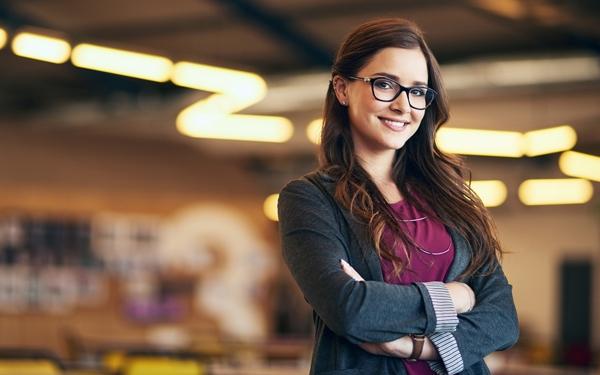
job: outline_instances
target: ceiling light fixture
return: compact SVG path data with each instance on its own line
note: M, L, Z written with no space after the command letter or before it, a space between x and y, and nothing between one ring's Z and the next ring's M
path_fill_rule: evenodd
M530 157L559 152L569 150L574 147L577 141L577 135L574 129L568 125L564 125L550 128L531 131L524 134L526 145L526 150L525 154Z
M321 135L323 124L323 118L319 118L314 120L309 123L306 129L306 133L307 137L311 143L319 145L321 140Z
M278 221L278 210L277 206L279 195L280 194L270 194L265 200L263 206L263 211L266 217L271 220L274 221Z
M531 179L523 182L519 187L518 194L521 201L527 205L553 205L576 204L582 204L587 202L593 197L593 186L590 181L583 179Z
M0 49L3 48L6 43L8 36L7 32L4 29L0 28Z
M262 116L233 114L227 115L217 115L205 114L200 111L195 112L193 111L188 112L188 108L181 112L177 119L177 129L183 134L190 137L229 140L282 143L289 140L293 133L293 125L287 118L275 116Z
M595 181L600 182L600 157L575 151L569 151L562 153L559 159L559 168L563 174L573 177L583 178Z
M168 59L161 56L129 51L125 50L91 44L84 43L76 46L73 50L71 59L74 65L81 68L90 69L120 75L157 82L165 82L169 80L173 63Z
M506 201L507 195L507 187L502 181L498 180L481 180L477 181L471 181L471 188L480 198L486 207L497 207L501 205Z
M28 32L20 32L12 39L12 50L17 56L48 62L58 64L66 62L69 58L71 51L71 45L66 41L59 38Z
M436 135L436 142L439 148L445 152L460 154L505 157L523 157L525 144L521 132L488 130L453 128L440 128Z

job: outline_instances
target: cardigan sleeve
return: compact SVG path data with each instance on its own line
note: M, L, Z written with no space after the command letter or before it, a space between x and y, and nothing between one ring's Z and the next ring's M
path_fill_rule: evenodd
M340 231L332 205L329 200L310 182L303 180L295 180L288 184L280 193L278 205L279 221L283 258L308 302L332 331L356 344L364 342L384 342L391 341L411 333L428 334L435 332L437 324L436 312L427 288L423 284L395 285L377 281L355 281L343 272L340 265L340 259L348 260L349 244Z
M493 272L486 275L473 276L468 283L475 293L477 302L473 309L469 312L459 315L459 323L455 332L443 334L444 339L432 340L444 361L430 361L430 367L438 373L447 374L454 374L456 369L468 368L476 363L480 362L485 356L495 351L507 349L517 342L519 334L518 319L512 296L512 288L498 263ZM441 355L440 348L447 353L446 357Z

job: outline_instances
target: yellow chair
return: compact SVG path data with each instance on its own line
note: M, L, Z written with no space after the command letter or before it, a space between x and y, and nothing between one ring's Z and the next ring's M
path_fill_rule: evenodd
M198 362L191 359L161 358L160 357L131 357L126 360L123 370L123 375L204 375L205 373L204 367Z
M59 375L62 373L58 366L50 360L44 359L0 359L0 375Z
M115 351L110 351L105 353L102 357L102 362L103 368L111 374L117 373L121 369L122 369L125 363L126 359L126 352L118 350L113 350Z

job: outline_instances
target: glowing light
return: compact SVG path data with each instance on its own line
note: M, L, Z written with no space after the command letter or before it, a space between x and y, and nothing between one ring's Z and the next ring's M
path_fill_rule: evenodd
M192 112L186 113L185 109L177 118L177 128L183 134L191 137L230 140L266 142L273 142L280 143L285 142L290 139L293 133L293 126L289 120L283 117L271 116L238 115L236 114L229 115L223 114L206 114L199 112Z
M26 32L21 32L15 36L12 42L12 49L15 54L19 56L42 61L58 64L66 62L68 59L71 51L71 47L69 43L62 39Z
M507 190L506 186L502 181L496 180L482 180L478 181L471 181L471 187L477 194L483 202L486 207L496 207L502 205L506 200L507 194Z
M171 77L172 82L180 86L200 90L226 94L228 100L233 111L246 107L263 99L267 91L267 87L265 81L259 76L253 73L189 62L179 62L174 65Z
M489 130L468 129L454 128L442 128L437 132L436 139L436 143L441 150L446 152L460 154L489 156L510 157L521 157L524 152L524 140L522 134L518 132Z
M6 43L8 37L7 33L4 29L0 28L0 49L3 48Z
M526 156L535 156L569 150L576 144L577 139L577 135L574 129L568 125L561 126L533 131L528 132L524 134L526 145Z
M582 204L587 202L593 197L593 185L589 181L582 179L541 179L533 180L525 180L520 186L518 192L520 200L527 205L551 205L574 204Z
M595 181L600 182L600 157L579 152L570 151L562 153L559 159L559 167L562 172L567 175L573 177L583 178Z
M274 116L240 115L232 113L245 108L263 99L267 91L266 82L259 76L252 73L188 62L179 62L174 65L171 79L176 85L200 90L217 93L184 109L177 118L177 128L182 134L192 137L234 140L268 142L284 142L290 139L293 133L293 126L286 118Z
M280 194L270 194L265 200L263 205L263 209L265 216L269 219L273 221L278 221L278 211L277 206L279 195Z
M153 81L158 82L166 82L170 78L172 66L172 62L168 59L160 56L141 53L88 44L78 44L73 50L72 55L72 61L75 66L88 69Z

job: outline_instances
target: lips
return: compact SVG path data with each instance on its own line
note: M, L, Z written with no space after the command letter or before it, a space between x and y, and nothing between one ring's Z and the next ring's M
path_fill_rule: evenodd
M379 118L384 125L394 131L400 131L406 128L409 123L409 121L403 120L396 120L388 118L380 117Z

